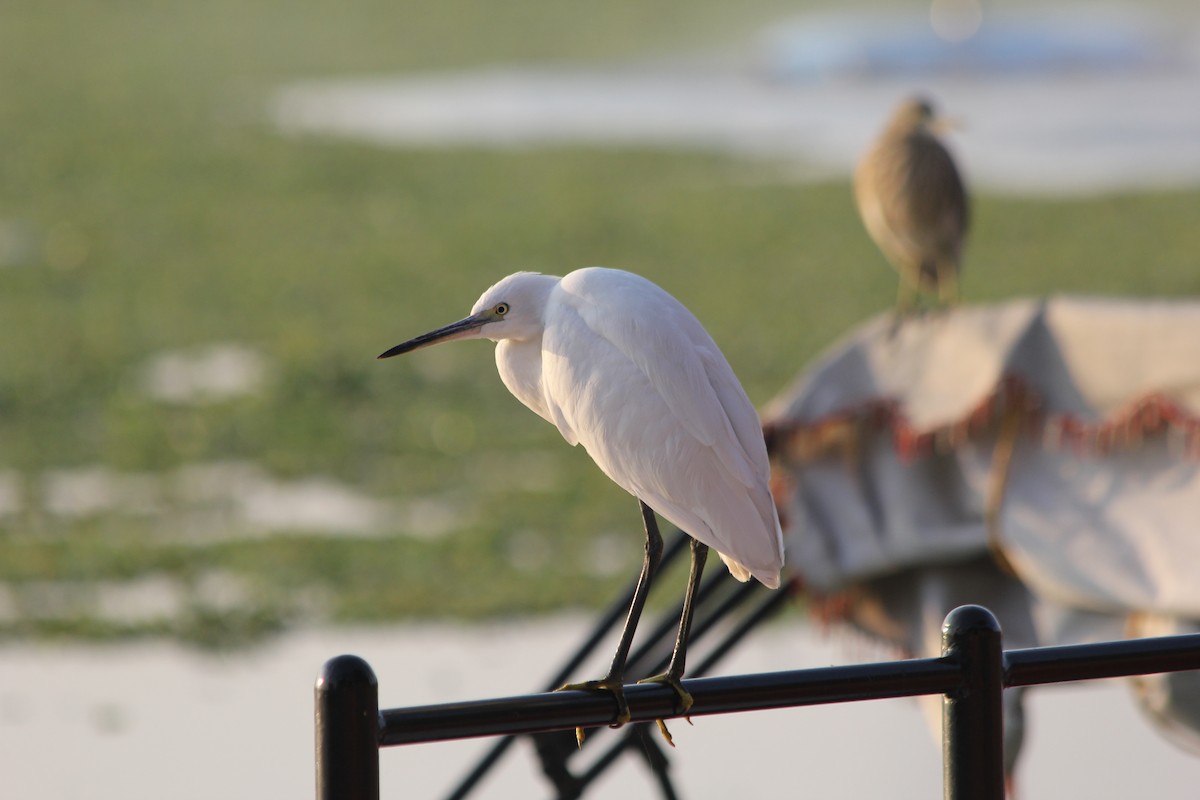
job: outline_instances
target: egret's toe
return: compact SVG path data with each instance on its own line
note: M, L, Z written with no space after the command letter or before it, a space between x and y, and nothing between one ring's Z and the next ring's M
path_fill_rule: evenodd
M613 695L617 704L617 714L609 725L610 728L620 728L631 720L631 715L623 689L623 680L619 677L610 676L602 679L575 683L565 684L554 691L576 690L581 691L606 691ZM581 748L585 737L583 728L576 728L576 735L578 744Z

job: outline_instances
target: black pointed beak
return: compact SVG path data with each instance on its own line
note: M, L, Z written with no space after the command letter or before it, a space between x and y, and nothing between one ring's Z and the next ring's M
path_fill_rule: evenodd
M442 342L466 338L471 338L476 335L481 327L491 319L480 315L473 315L397 345L380 354L377 358L384 359L403 354Z

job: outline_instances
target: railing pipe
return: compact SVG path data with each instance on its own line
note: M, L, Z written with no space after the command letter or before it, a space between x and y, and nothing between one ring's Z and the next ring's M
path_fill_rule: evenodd
M979 606L970 605L957 608L947 617L943 626L943 658L955 663L961 671L961 681L957 687L945 693L943 699L943 785L945 800L1004 800L1002 691L1004 674L1000 627L992 613Z
M1200 633L1096 644L1002 651L999 627L989 611L968 605L951 612L943 629L944 656L937 658L688 680L682 682L695 701L688 715L693 716L929 694L944 694L945 797L955 800L1000 800L1003 796L1001 689L1005 687L1200 669ZM504 734L521 734L607 725L616 714L615 701L604 693L571 691L379 711L376 678L364 660L342 655L327 662L316 685L317 800L379 800L379 747ZM673 690L655 683L626 686L626 696L634 723L674 717L677 698Z
M956 688L962 679L958 666L942 659L916 659L904 661L684 680L683 685L695 702L687 714L693 717L735 712L940 693ZM616 716L615 700L605 693L567 691L476 701L384 710L380 746L389 746L506 734L607 726ZM676 717L677 696L671 688L656 684L634 684L624 687L633 723Z
M316 800L379 800L379 736L380 722L377 680L370 666L358 656L342 655L326 661L315 687L316 769Z
M609 631L626 617L636 586L636 581L632 581L626 589L601 617L585 640L576 651L548 682L546 688L552 690L568 681L574 672L606 637ZM464 800L469 794L512 745L515 740L514 735L506 735L499 738L472 769L464 777L448 796L446 800ZM668 543L659 563L658 574L662 574L677 557L688 550L689 537L677 530Z
M1026 686L1157 673L1182 671L1200 668L1200 634L1181 634L1172 636L1122 640L1089 644L1041 647L1010 651L1005 654L1005 686Z

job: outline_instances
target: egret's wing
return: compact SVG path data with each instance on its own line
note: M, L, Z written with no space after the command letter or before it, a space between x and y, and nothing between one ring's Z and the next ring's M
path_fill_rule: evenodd
M674 418L699 442L714 449L731 475L748 487L768 478L769 468L757 413L719 349L697 319L683 305L654 284L635 275L615 270L579 270L564 278L559 290L564 304L575 310L592 335L606 341L638 368L666 404ZM616 276L620 282L598 280Z
M547 418L554 424L568 444L574 447L581 442L575 426L568 418L567 408L571 405L566 399L577 390L568 387L561 369L554 369L560 362L543 350L542 358L543 362L542 387L544 404L548 414ZM569 335L560 324L557 333ZM552 333L551 340L555 338Z
M631 275L611 270L585 270L566 276L549 304L543 340L543 379L548 405L564 437L570 431L611 479L651 505L658 512L722 554L734 574L744 580L752 573L768 586L777 585L782 558L781 534L767 485L769 467L757 414L718 348L691 313L655 285Z
M728 414L728 419L737 440L748 458L751 468L761 481L770 481L770 467L760 417L725 359L714 344L712 351L702 350L700 355L712 387L722 407L728 409L742 407L744 412Z

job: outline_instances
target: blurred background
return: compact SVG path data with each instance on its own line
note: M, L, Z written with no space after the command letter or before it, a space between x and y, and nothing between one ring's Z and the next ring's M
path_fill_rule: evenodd
M948 139L973 194L973 222L961 286L968 304L1061 293L1182 298L1200 292L1200 13L1192 3L997 5L957 0L848 7L814 2L627 0L607 3L325 0L176 3L7 0L0 9L0 608L0 661L27 680L102 658L199 658L196 675L280 654L281 634L380 623L494 621L600 608L635 573L641 553L633 501L502 389L486 344L439 349L381 365L373 356L401 340L463 316L483 288L517 268L558 274L595 264L635 270L673 293L707 325L758 406L780 392L818 352L893 302L896 277L863 231L848 182L854 162L901 98L926 90L962 125ZM0 728L41 751L30 731L61 727L61 718L7 688L0 697ZM98 736L127 733L138 716L99 691L82 726ZM299 708L306 719L310 677L339 644L300 663ZM550 670L538 668L506 693L526 691ZM95 784L60 796L107 796L100 777ZM306 752L287 766L310 780ZM155 681L119 670L132 686Z

